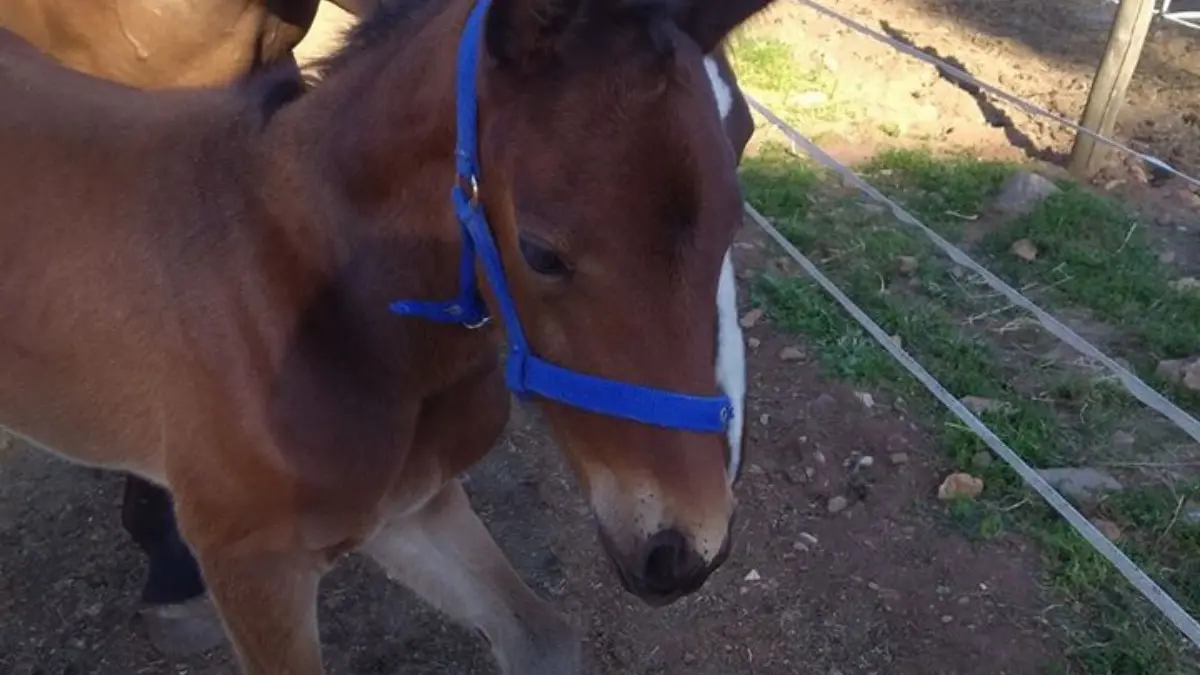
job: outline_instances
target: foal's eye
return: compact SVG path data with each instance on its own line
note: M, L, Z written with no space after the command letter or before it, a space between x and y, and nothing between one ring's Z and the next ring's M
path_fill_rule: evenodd
M522 256L533 271L546 276L565 276L569 271L568 266L554 251L542 244L532 241L522 236L519 240L519 246Z

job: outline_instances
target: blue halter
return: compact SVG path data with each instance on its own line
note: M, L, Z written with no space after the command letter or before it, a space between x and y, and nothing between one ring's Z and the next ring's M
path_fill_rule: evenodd
M495 294L510 345L505 374L508 388L522 398L532 394L595 413L673 429L712 433L724 432L733 416L733 407L727 396L701 396L684 394L626 383L568 370L548 362L533 354L518 320L499 254L478 195L477 118L476 83L483 24L491 0L478 0L464 28L459 47L457 69L457 131L456 168L459 179L452 190L453 205L462 230L463 246L459 269L459 297L448 301L397 301L390 306L394 313L447 323L458 323L470 328L477 328L491 320L476 283L476 254Z

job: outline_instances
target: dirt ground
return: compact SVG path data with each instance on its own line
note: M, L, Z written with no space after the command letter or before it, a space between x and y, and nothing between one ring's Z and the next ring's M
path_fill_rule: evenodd
M778 359L787 340L762 322L747 332L759 344L750 354L749 465L738 490L741 507L734 555L701 593L663 610L650 610L622 592L608 568L573 481L532 411L518 415L502 445L472 473L471 498L524 577L578 623L585 636L589 674L1030 675L1063 654L1045 620L1035 552L1012 535L978 545L955 535L936 515L933 492L943 473L928 435L876 393L871 408L847 387L822 379L813 363ZM232 673L227 649L176 662L153 653L133 616L144 568L119 525L120 481L114 476L74 467L15 446L0 452L0 675L120 675L147 673ZM959 60L973 73L1073 117L1079 112L1112 7L1075 0L997 5L981 0L909 0L887 3L839 0L835 7ZM976 99L923 66L796 6L783 14L788 30L801 30L819 62L837 72L842 94L871 105L855 125L830 130L830 145L846 156L891 138L879 130L882 121L900 125L902 135L991 148L994 153L1053 157L1069 148L1070 134L1020 116L987 118ZM327 579L322 596L323 635L331 674L470 674L492 672L489 658L474 637L448 624L359 558L350 558ZM1195 92L1200 60L1195 39L1170 29L1154 34L1122 132L1162 157L1200 171L1200 129ZM1160 201L1186 210L1191 191L1124 164L1100 179L1112 190L1140 189ZM758 268L771 253L748 226L737 251L742 269ZM322 24L301 57L321 52L342 18L324 7ZM833 496L846 497L849 507L832 514L826 505Z
M1075 132L1051 120L1035 117L961 86L932 67L803 6L785 1L776 5L762 19L782 39L792 44L819 77L836 82L828 100L818 96L813 105L813 120L801 130L846 162L870 157L881 145L920 145L971 150L985 156L1066 164ZM899 0L883 3L860 0L837 0L822 3L867 26L945 60L979 78L1071 120L1078 120L1086 102L1089 84L1101 57L1116 5L1100 0L1015 0L999 3L983 0ZM1164 22L1154 23L1117 128L1118 141L1162 159L1195 177L1200 173L1200 32ZM1114 152L1094 180L1098 186L1152 207L1151 219L1172 227L1189 220L1194 229L1200 208L1200 191L1158 170ZM798 102L808 93L797 91Z

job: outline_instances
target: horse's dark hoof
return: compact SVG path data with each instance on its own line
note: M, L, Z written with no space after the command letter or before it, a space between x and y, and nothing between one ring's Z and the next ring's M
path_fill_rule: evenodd
M146 627L150 642L162 654L168 656L186 656L209 650L219 645L225 638L224 629L213 605L206 596L202 596L179 604L150 605L138 612Z

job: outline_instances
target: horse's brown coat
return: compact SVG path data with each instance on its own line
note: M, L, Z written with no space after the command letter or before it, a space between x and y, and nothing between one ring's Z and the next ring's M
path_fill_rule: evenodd
M410 36L392 35L342 63L320 88L278 111L246 90L147 94L62 69L10 34L0 37L0 130L0 374L0 424L77 461L134 472L171 488L180 520L248 673L320 673L314 594L319 575L338 553L362 547L433 604L486 632L507 673L568 673L576 670L577 648L565 624L521 583L475 518L452 477L482 456L502 430L508 411L492 329L473 331L387 315L390 299L453 296L459 241L446 193L452 172L452 53L468 3L438 7ZM682 391L712 393L716 278L740 210L731 154L716 117L697 45L669 26L674 58L664 64L638 43L643 19L621 12L605 20L604 0L584 0L600 21L588 37L565 30L555 45L522 42L527 30L510 32L521 66L489 66L480 88L485 201L530 342L545 357L572 368ZM678 580L679 593L693 589L721 559L733 504L724 472L722 438L655 429L548 404L546 414L579 471L617 565L636 591L645 542L658 532L677 529L708 567ZM697 2L684 27L714 41L766 2ZM574 266L570 281L544 279L522 266L517 233L546 242ZM498 0L518 30L539 15L539 0ZM549 50L571 66L546 66L533 56Z
M311 27L321 0L5 0L0 3L0 26L13 31L64 65L89 74L143 88L215 86L249 73L258 66L292 60L292 51ZM333 0L340 7L360 16L378 4L378 0Z

